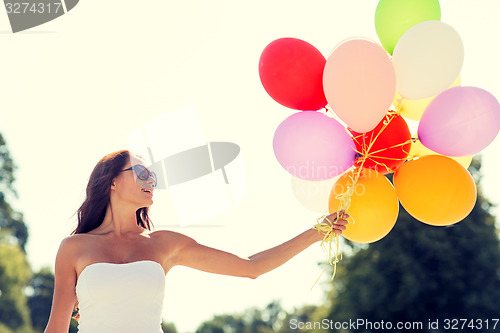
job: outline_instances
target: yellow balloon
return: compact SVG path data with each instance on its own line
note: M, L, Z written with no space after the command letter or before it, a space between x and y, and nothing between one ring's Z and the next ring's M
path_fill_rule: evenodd
M390 181L382 174L370 169L363 169L359 178L353 188L353 183L352 178L357 169L342 175L332 188L329 201L329 211L332 213L340 209L341 202L337 196L346 192L349 188L353 189L350 205L346 212L350 215L349 222L346 229L342 234L346 239L359 243L372 243L381 239L387 235L392 229L396 222L399 210L399 205L395 190Z
M427 155L415 160L409 161L405 163L397 169L394 175L394 184L399 200L408 213L421 222L436 226L442 226L454 224L464 219L473 209L476 199L476 188L473 178L465 168L453 159L442 155Z
M416 120L420 120L425 110L429 104L436 96L434 96L427 98L414 100L404 99L397 91L393 103L396 110L401 110L401 115L409 119ZM461 85L461 76L459 75L449 88Z
M410 158L417 158L428 155L441 155L424 146L418 139L417 141L413 143L409 153ZM459 157L449 157L456 161L460 164L465 168L468 168L470 165L472 160L472 156L463 156Z

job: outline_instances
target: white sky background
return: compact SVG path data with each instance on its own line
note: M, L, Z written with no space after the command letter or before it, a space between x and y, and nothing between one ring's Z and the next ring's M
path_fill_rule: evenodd
M207 140L236 142L241 147L249 186L249 193L244 203L212 220L223 227L177 229L204 243L245 256L282 242L311 226L319 215L302 207L293 196L289 175L280 167L272 152L272 137L278 124L294 112L273 101L263 89L258 76L258 61L262 50L269 42L282 37L295 37L311 42L326 56L337 43L349 37L362 36L378 41L374 26L375 0L325 1L150 1L141 3L121 0L82 1L71 12L49 23L22 33L12 34L5 11L0 11L0 113L0 129L18 166L16 187L20 195L15 207L23 212L30 231L28 249L29 259L35 269L52 265L60 242L75 226L74 213L83 200L85 187L92 168L104 154L127 147L127 135L143 121L173 109L195 103ZM316 264L325 258L319 246L313 246L279 269L256 280L216 276L176 267L167 278L164 319L175 323L180 331L193 330L201 322L218 313L238 312L253 306L262 307L274 299L280 299L288 310L303 304L322 304L324 291L320 285L309 291L321 270ZM500 99L500 50L498 43L500 2L496 0L441 0L442 20L455 28L465 44L465 61L462 73L462 84L484 88ZM499 164L500 138L483 151L483 187L490 200L499 204ZM169 224L169 214L156 214L155 225Z

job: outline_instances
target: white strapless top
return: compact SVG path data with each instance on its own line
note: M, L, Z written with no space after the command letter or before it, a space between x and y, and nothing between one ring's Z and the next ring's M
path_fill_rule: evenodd
M104 263L96 263L86 266L79 276L76 286L76 291L79 303L79 311L80 317L78 325L78 333L162 333L161 324L161 315L165 285L165 273L161 265L155 261L143 260L140 261L122 264Z

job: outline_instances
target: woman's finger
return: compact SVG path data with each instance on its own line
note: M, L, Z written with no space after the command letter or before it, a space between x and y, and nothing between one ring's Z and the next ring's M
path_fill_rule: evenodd
M343 212L341 216L342 219L348 219L350 216L348 213L344 212Z
M344 212L346 211L342 210L341 211L332 213L325 218L326 221L330 223L338 223L339 221L346 220L350 217L350 215ZM340 218L337 217L340 216Z
M336 225L342 225L344 226L348 224L348 221L346 219L343 219L335 221L336 222L332 224Z

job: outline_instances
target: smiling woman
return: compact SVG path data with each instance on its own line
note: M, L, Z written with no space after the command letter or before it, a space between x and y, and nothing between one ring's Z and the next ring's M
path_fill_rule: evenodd
M86 199L78 211L78 227L72 232L75 234L86 233L98 227L103 221L111 199L110 195L112 191L111 183L115 187L114 178L121 172L132 170L134 171L134 175L144 173L139 168L145 169L149 173L146 167L140 164L135 165L132 167L122 170L126 164L132 157L127 150L123 150L107 155L101 159L92 172L86 190ZM136 212L137 224L146 229L151 230L151 222L148 215L149 207L142 207ZM144 187L148 187L146 183L149 179L149 176L143 180L136 175L139 185L143 182ZM154 176L155 182L156 185L156 176Z
M323 239L323 233L310 229L279 245L246 258L205 246L182 234L166 230L152 231L152 224L148 214L149 208L153 203L153 192L157 182L156 175L145 166L143 160L129 151L123 150L105 156L96 165L90 177L86 192L86 198L78 212L78 224L72 235L62 241L56 258L55 271L55 286L51 314L45 332L50 333L67 331L74 304L79 304L79 333L123 333L130 332L161 333L161 314L165 284L165 276L173 266L181 265L212 273L249 278L253 279L278 267L314 243ZM326 217L325 221L331 225L331 229L323 232L341 234L346 227L348 215L342 213L340 217L335 213Z

